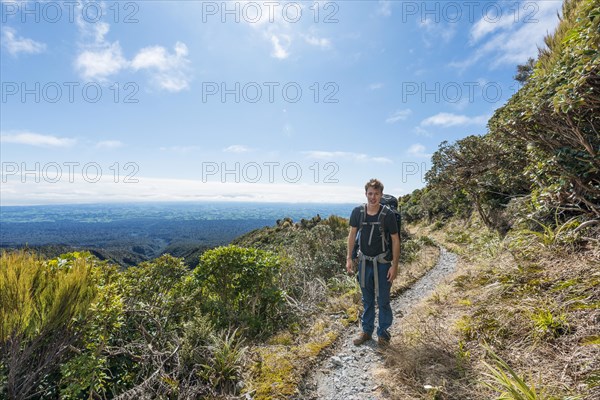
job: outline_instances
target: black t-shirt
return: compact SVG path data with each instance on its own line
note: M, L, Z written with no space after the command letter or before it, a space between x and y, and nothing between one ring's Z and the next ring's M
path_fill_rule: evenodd
M373 257L382 253L381 233L376 225L371 239L371 245L368 244L371 229L371 225L364 225L360 235L360 239L359 247L362 253L368 256ZM383 222L385 232L392 234L398 233L398 228L395 216L392 211L388 211ZM365 206L361 205L354 208L350 217L350 227L357 227L361 232L361 227L359 227L361 210ZM380 205L378 213L372 216L365 212L365 218L364 222L377 222L383 206ZM391 240L390 243L386 245L386 250L391 249Z

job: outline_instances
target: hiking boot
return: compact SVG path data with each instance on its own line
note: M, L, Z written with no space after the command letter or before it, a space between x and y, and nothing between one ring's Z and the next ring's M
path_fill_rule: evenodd
M358 336L358 337L353 340L354 345L359 346L371 339L371 335L364 332L361 332Z
M390 343L390 339L385 337L378 337L378 346L381 348L385 348L389 347Z

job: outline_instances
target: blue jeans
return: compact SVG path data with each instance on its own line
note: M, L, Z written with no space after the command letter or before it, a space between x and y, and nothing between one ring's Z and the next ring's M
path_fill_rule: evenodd
M390 335L387 329L392 325L393 315L390 300L391 283L387 279L387 274L391 265L378 263L378 273L379 295L377 301L379 312L379 325L377 331L377 336L390 340ZM373 264L370 260L365 263L365 280L364 287L361 286L364 310L361 319L363 332L372 335L374 330L375 314L375 292ZM360 269L363 263L359 263L359 278L360 276Z

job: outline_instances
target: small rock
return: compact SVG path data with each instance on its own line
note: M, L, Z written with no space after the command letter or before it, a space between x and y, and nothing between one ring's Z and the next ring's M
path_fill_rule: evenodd
M340 357L336 356L332 356L334 357L331 357L331 361L334 366L342 366L343 364L343 363Z

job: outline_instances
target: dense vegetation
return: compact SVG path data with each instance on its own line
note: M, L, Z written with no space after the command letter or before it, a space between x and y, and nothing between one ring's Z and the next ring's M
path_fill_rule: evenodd
M230 246L214 248L203 253L196 268L192 269L179 258L166 255L123 270L86 252L72 252L47 261L28 251L2 252L0 271L0 381L3 396L11 398L139 398L143 397L208 398L251 390L250 382L243 383L248 347L250 343L258 343L283 327L301 323L331 294L352 288L354 284L339 284L343 271L343 249L348 229L346 220L333 216L326 220L314 217L312 225L290 223L277 234L269 233L274 249L289 240L282 251L258 249L261 230L245 237L248 247ZM265 373L259 367L255 374Z
M438 287L433 295L419 306L403 321L402 334L394 339L386 361L385 389L396 399L428 399L593 400L600 395L600 250L599 244L569 235L573 241L565 242L566 236L553 241L555 231L545 233L514 229L504 236L487 228L476 213L469 220L451 219L440 228L438 224L412 226L415 230L460 255L456 273L446 284Z
M571 0L564 3L562 20L555 33L545 38L547 49L542 50L529 75L520 75L525 84L505 105L497 110L489 122L489 132L482 136L469 136L454 143L443 142L433 156L431 169L426 175L427 187L402 198L406 220L416 221L426 217L429 221L446 219L451 216L468 216L472 210L476 211L486 225L504 233L525 217L543 224L563 223L570 220L580 224L600 217L600 49L600 6L596 0Z
M87 252L73 252L47 259L27 250L2 252L0 268L0 374L1 394L10 398L222 398L247 393L262 400L296 393L299 380L321 350L333 343L344 324L357 321L359 296L356 280L345 274L345 249L348 230L348 220L335 216L324 219L318 216L295 223L289 218L278 221L276 226L255 230L237 239L236 244L207 250L198 259L197 266L192 268L181 258L165 255L124 270ZM404 260L408 260L419 245L407 242ZM326 314L335 315L336 328L332 319L324 318ZM410 279L415 279L414 271L409 271Z
M403 197L401 201L404 219L414 224L412 228L461 255L458 272L449 284L439 289L406 323L407 329L388 355L388 388L395 398L460 399L496 398L501 399L597 399L600 395L600 276L600 3L596 0L566 0L563 5L563 16L555 33L545 38L547 48L541 50L538 59L519 67L516 78L525 84L489 121L487 135L466 137L453 143L443 142L433 156L426 187Z

